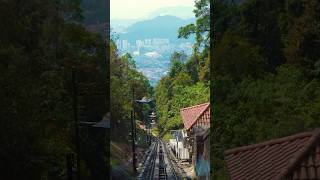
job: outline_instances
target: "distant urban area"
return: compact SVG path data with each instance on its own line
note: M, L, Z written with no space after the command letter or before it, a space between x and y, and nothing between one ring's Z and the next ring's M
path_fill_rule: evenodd
M161 77L167 74L170 63L170 56L174 51L183 52L187 55L190 55L192 52L192 42L170 43L170 39L160 38L154 38L152 39L135 40L135 43L131 43L127 40L117 40L116 43L120 53L122 54L129 53L132 55L136 63L137 68L148 77L152 86L154 86L159 81Z
M149 80L151 85L155 86L160 79L168 72L170 64L170 57L174 51L185 53L188 56L192 54L192 47L194 42L194 38L184 39L178 39L177 34L179 27L190 23L194 21L194 19L187 19L187 20L173 16L158 16L148 20L141 20L134 23L127 27L122 27L116 22L110 24L115 27L114 30L118 37L115 41L120 55L130 53L134 59L138 70L144 74ZM162 31L155 33L155 29L161 29Z

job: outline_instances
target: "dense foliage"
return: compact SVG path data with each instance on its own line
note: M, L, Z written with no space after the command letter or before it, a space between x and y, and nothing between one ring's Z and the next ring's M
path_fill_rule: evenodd
M112 118L114 122L115 127L113 127L116 132L120 132L124 130L130 130L131 123L130 118L130 113L132 109L132 103L133 99L140 99L143 97L147 97L151 98L153 93L153 89L150 85L149 81L142 73L137 71L134 61L130 54L119 55L115 44L112 40L110 51L110 65L111 69L110 80L111 96L110 94L111 101L112 107L111 105ZM140 112L140 106L135 105L137 109L137 113ZM111 134L119 137L120 134L113 133ZM140 115L138 114L139 118L140 120ZM120 133L124 135L124 133Z
M299 132L310 130L320 126L319 116L320 98L319 65L320 61L319 57L320 19L319 13L320 2L316 0L271 0L267 1L259 0L248 0L244 2L213 0L214 26L214 46L211 73L211 89L213 93L212 102L212 143L211 162L214 179L228 179L223 153L227 149L251 144L274 138L281 137Z
M94 0L81 0L81 6L83 10L84 22L85 24L89 24L104 23L108 17L108 13L107 8L109 8L108 1Z
M197 19L194 24L190 24L180 28L178 33L180 38L187 38L192 35L195 35L196 41L192 55L188 58L183 52L176 52L172 54L170 68L168 74L161 79L157 86L155 91L157 107L157 110L159 121L158 125L161 135L167 136L170 130L183 128L183 123L180 114L180 109L186 107L208 102L210 97L209 80L209 69L210 65L209 48L210 36L209 38L210 27L209 0L199 0L195 2L195 8L194 12Z
M135 113L134 115L136 122L140 121L145 122L147 117L150 116L152 105L143 105L135 103L133 105L133 100L141 99L144 97L151 98L153 94L153 89L150 84L148 79L140 72L136 70L135 61L129 53L122 55L118 54L117 47L112 39L110 49L110 90L111 112L111 157L112 179L128 179L133 176L132 167L130 161L132 159L131 142L131 136L132 120L131 113L134 107ZM149 145L146 143L146 132L137 128L136 133L136 148L145 148Z
M105 51L105 46L103 40L99 35L87 32L80 22L82 18L79 2L75 0L60 1L38 0L22 1L13 0L0 2L0 19L1 23L0 44L0 69L1 73L0 106L0 145L0 167L1 171L0 179L55 179L67 179L66 158L66 153L75 153L73 133L74 125L72 103L72 87L71 74L73 66L83 70L94 71L96 75L90 79L105 82L107 71ZM96 154L87 151L83 151L81 158L83 179L93 178L98 179L102 177L92 176L97 169L96 162L92 162ZM105 152L101 153L100 159L103 161ZM86 144L81 144L82 150L86 149ZM103 162L104 167L107 162Z

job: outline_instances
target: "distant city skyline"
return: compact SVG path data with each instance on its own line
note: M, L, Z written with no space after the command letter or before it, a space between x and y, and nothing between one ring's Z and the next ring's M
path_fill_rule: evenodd
M194 5L194 0L111 0L110 5L110 11L111 19L141 19L148 18L150 14L151 13L161 8L171 7L178 6L189 7L193 7Z
M136 64L137 70L143 73L149 80L151 85L155 86L161 78L168 73L170 65L170 60L172 52L183 52L188 56L192 54L192 40L178 39L177 37L178 29L181 27L194 22L194 0L111 0L110 6L111 14L111 23L112 31L115 32L119 39L115 39L116 46L120 55L127 53L131 54ZM135 26L138 21L141 24ZM167 27L165 28L158 32L162 27Z

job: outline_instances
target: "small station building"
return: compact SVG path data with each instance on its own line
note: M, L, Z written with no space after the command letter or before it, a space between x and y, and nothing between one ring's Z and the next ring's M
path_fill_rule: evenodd
M194 168L195 176L198 179L210 180L210 135L209 137L210 129L210 102L201 104L181 109L180 112L183 122L184 126L184 130L187 135L185 139L186 144L185 142L184 146L188 149L191 161Z

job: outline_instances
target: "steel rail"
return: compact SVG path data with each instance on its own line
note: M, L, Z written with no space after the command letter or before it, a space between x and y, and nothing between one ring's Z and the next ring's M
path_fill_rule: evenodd
M169 153L166 145L166 144L162 142L163 144L164 149L167 155L168 160L169 162L169 166L173 175L173 178L176 180L177 180L181 179L177 173L176 168L179 168L173 165L175 164L172 162L172 157L170 153L170 151Z
M155 166L155 163L157 155L158 142L156 141L155 141L151 150L143 166L142 172L140 174L137 179L142 180L152 180L153 178Z
M156 140L153 144L147 157L145 161L141 172L137 179L142 180L150 180L154 179L161 180L168 180L166 179L174 180L178 180L182 179L181 173L179 173L179 171L180 167L175 163L173 158L172 159L172 155L168 150L168 148L165 143L160 140ZM168 177L168 173L167 171L169 167L171 173ZM165 160L167 158L168 162L167 164Z

